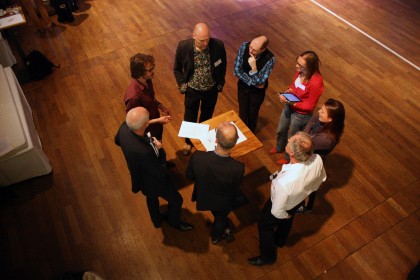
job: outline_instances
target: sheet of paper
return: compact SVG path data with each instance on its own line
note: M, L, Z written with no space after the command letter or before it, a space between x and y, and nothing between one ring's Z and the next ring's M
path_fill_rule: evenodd
M178 136L181 137L191 138L196 139L204 139L207 137L208 131L210 126L206 124L201 124L190 122L182 121Z
M247 139L240 129L238 128L234 122L229 122L234 125L235 125L235 126L237 129L239 138L238 139L236 144L238 144L247 140Z
M216 129L213 129L209 131L208 132L206 136L206 137L201 138L200 140L203 145L206 149L207 151L211 151L215 150L216 145L215 141L216 137Z

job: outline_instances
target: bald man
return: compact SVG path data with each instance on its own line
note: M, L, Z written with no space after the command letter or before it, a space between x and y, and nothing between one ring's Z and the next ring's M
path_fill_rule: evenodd
M275 63L275 57L267 48L269 42L266 36L258 36L250 42L244 42L239 49L237 57L234 66L234 75L238 77L238 93L239 115L241 119L248 127L251 131L255 133L260 108L264 100L266 90L268 86L268 78L272 70Z
M211 37L209 27L204 23L198 23L194 28L192 38L186 40L180 41L177 48L173 70L180 94L185 94L184 106L185 104L184 120L190 122L202 122L211 118L218 98L218 93L222 91L225 82L226 66L226 53L224 45L222 41ZM190 152L192 145L190 140L186 138L186 145L183 147L185 156ZM199 109L201 110L200 117L198 118Z
M233 241L233 236L228 226L228 215L234 206L237 198L241 197L241 192L240 187L244 174L244 164L233 159L230 155L231 150L236 144L238 137L236 127L230 123L224 122L217 127L216 138L216 147L214 151L207 152L197 151L192 155L186 170L186 176L195 182L192 200L196 202L197 210L210 210L214 217L214 221L211 232L211 240L214 245L223 239L229 241Z
M144 135L146 129L149 124L149 112L143 107L135 107L127 113L126 120L119 129L115 137L115 143L121 148L127 163L130 172L132 184L132 190L135 194L140 191L146 196L147 205L152 222L156 228L160 228L163 221L167 219L171 226L181 231L193 230L193 226L180 221L180 213L183 200L166 173L166 169L165 165L166 155L161 143L154 137L151 139ZM159 203L158 196L168 201L168 213L161 213L159 209Z

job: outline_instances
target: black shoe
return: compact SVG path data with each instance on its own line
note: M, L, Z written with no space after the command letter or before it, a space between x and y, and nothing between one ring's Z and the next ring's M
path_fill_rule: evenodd
M275 263L275 261L267 261L262 259L261 256L257 256L257 257L250 258L248 259L248 263L249 263L256 266L270 265Z
M167 169L174 168L176 166L175 163L174 163L170 161L166 161L166 163L165 164Z
M222 239L222 237L216 238L214 238L212 237L211 241L213 245L215 245L219 243Z
M296 212L296 214L304 214L312 212L312 209L309 209L303 206L301 206L301 208L300 206Z
M224 233L222 237L227 243L233 242L235 239L234 235L232 233L230 228L226 228Z
M280 248L282 248L286 245L283 243L282 243L276 241L276 246Z
M230 228L226 228L224 232L221 237L215 238L212 237L212 244L214 245L218 243L222 240L226 240L227 243L233 242L235 239L234 235L232 233Z
M178 226L174 226L174 228L176 228L178 230L183 232L193 230L194 228L194 226L190 224L182 222L180 222Z
M157 222L153 222L154 227L157 228L161 228L161 225L163 222L164 221L168 218L168 214L167 213L163 213L160 218Z

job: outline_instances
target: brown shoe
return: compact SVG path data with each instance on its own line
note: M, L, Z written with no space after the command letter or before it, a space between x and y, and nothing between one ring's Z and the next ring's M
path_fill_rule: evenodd
M185 156L189 154L191 152L192 146L188 144L185 144L183 147L183 155L185 155Z

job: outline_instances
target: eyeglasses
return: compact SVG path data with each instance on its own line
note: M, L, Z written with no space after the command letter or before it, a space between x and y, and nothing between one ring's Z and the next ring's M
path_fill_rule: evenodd
M148 69L145 69L146 72L150 72L154 70L155 69L155 65L152 65L152 67Z
M296 60L297 66L301 69L306 69L306 65L304 66L299 63L297 59Z

